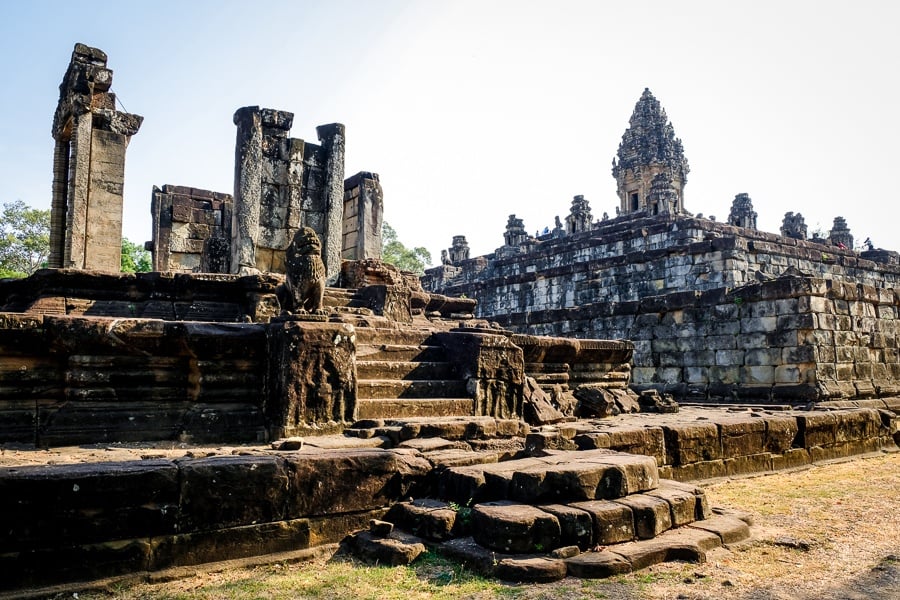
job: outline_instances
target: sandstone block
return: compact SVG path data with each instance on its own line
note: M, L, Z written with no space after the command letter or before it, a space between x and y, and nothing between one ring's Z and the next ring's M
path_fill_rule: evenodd
M669 503L665 500L644 494L632 494L628 496L613 501L629 507L633 513L635 532L638 538L647 539L653 538L672 527L672 518Z
M563 559L543 557L528 557L526 558L506 558L499 561L496 568L495 575L502 580L516 582L548 583L566 578L567 570L566 564Z
M713 460L722 458L722 452L718 429L715 424L707 423L690 423L676 424L662 425L665 437L667 464L679 466L696 462Z
M411 502L401 502L393 505L385 516L385 520L389 521L417 536L434 541L441 541L449 539L455 527L458 514L448 503L430 499L417 499Z
M586 579L597 579L610 577L614 575L628 573L632 570L631 563L619 554L607 550L599 552L589 552L564 560L567 566L568 574L575 577Z
M574 506L559 504L551 504L549 505L539 505L540 509L555 516L560 524L561 534L560 543L564 546L573 546L585 550L593 545L593 522L591 514Z
M532 553L538 551L548 551L560 546L561 535L560 524L556 517L533 506L503 501L475 505L472 510L473 526L473 536L476 542L483 546L497 551L509 553Z

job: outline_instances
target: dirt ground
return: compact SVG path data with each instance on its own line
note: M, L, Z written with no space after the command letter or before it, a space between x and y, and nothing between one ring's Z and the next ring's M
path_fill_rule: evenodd
M609 580L579 580L572 578L546 585L483 584L480 588L446 586L436 589L433 583L445 575L446 566L424 564L407 570L414 593L397 590L383 578L370 581L371 568L323 557L312 561L274 565L256 564L204 566L182 572L176 577L155 577L153 584L138 578L95 589L67 590L50 596L83 600L115 597L129 599L178 598L345 598L515 598L554 600L577 598L695 600L815 600L900 599L900 453L890 453L843 462L814 466L797 471L712 482L704 485L712 505L744 510L754 515L753 540L739 546L711 551L705 564L669 563Z

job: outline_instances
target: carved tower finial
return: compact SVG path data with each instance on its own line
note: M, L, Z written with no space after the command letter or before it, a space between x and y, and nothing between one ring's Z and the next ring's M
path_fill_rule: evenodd
M728 224L749 229L757 229L757 214L753 209L752 201L747 193L739 193L734 198L728 220Z
M683 199L683 190L690 169L684 154L681 140L675 137L674 129L659 101L646 88L636 105L613 162L612 174L617 179L617 191L620 198L620 215L646 210L653 215L660 205L652 206L649 201L652 182L657 175L664 174L669 178L675 201L671 213L680 214L684 212Z

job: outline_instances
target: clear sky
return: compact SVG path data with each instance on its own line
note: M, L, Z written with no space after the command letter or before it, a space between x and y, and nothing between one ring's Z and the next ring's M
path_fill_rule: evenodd
M900 3L888 0L671 1L541 0L349 0L262 2L135 0L114 3L0 0L0 55L4 64L0 112L0 203L20 199L35 207L50 207L52 159L51 123L61 81L76 41L103 49L114 72L113 89L126 110L146 117L127 154L124 235L139 243L150 238L150 188L166 183L233 192L234 110L254 104L295 113L292 136L315 142L315 125L340 121L347 126L346 175L362 170L379 172L385 194L385 216L408 246L427 246L436 261L455 235L466 234L474 257L501 247L507 216L514 213L534 232L567 215L573 195L584 194L597 218L618 205L610 166L639 94L648 86L668 112L692 168L685 191L685 209L725 220L735 194L749 192L763 230L778 232L785 211L802 212L810 229L830 230L834 216L844 216L859 245L868 236L879 248L900 249L897 181L900 164L900 33Z

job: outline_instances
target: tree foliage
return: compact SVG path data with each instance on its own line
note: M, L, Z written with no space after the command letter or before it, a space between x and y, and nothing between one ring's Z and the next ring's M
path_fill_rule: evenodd
M382 225L382 259L400 269L420 274L424 274L424 270L431 262L431 253L423 247L408 248L398 240L397 233L385 220Z
M123 236L121 250L121 271L125 273L148 272L152 269L151 257L150 253L141 245L134 243Z
M24 277L45 266L49 255L50 210L32 209L21 200L4 204L0 217L0 277Z

